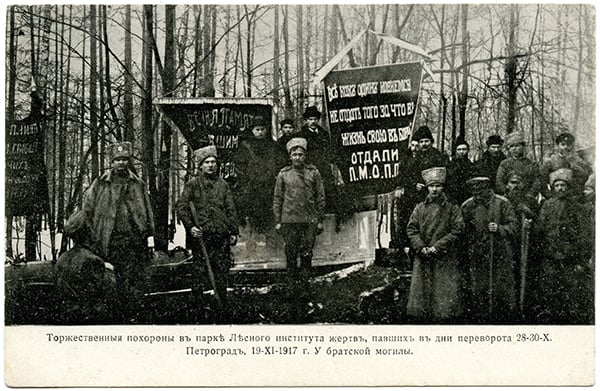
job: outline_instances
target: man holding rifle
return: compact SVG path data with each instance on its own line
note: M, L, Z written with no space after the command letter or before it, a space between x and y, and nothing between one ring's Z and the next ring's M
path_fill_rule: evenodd
M190 247L196 259L197 271L203 275L208 274L212 287L215 291L215 298L221 310L226 304L226 299L228 272L232 264L230 249L237 241L238 230L237 217L234 201L229 185L218 175L217 149L212 145L195 150L195 156L200 168L200 172L198 176L186 183L176 206L178 215L191 239Z

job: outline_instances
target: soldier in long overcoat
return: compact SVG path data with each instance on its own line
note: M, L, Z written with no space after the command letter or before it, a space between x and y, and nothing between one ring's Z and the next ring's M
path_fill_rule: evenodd
M113 265L121 309L119 309L122 320L128 322L134 322L139 314L141 299L146 288L147 272L150 262L148 247L153 247L154 224L153 213L145 183L131 170L132 144L128 142L111 144L110 149L112 166L110 170L95 180L85 194L82 209L90 223L92 248L95 253Z
M490 180L486 177L474 177L468 181L474 195L461 206L465 227L465 241L468 245L470 298L471 305L469 317L476 322L511 322L516 316L515 310L516 298L514 272L514 259L513 252L515 236L519 227L517 218L509 200L501 196L494 194L490 187Z
M542 305L537 319L547 323L559 324L588 323L593 322L594 274L592 257L594 252L593 225L593 216L588 208L579 202L571 192L570 185L573 180L573 171L562 168L550 174L550 182L553 188L553 197L546 201L542 207L536 227L536 232L540 238L539 249L543 254L539 280L538 302Z
M444 321L452 319L456 319L462 315L462 304L460 298L460 286L462 282L456 245L464 226L460 208L448 199L443 190L446 179L446 169L442 166L423 171L422 175L428 189L428 194L424 202L419 203L414 210L407 226L407 233L416 255L413 267L407 310L407 315L422 321Z
M206 276L207 271L206 262L202 253L201 241L204 243L215 279L218 294L223 304L227 304L227 289L229 268L233 265L230 248L237 243L238 227L237 215L232 193L227 182L218 176L217 148L212 145L195 150L196 160L200 166L200 174L185 185L176 205L177 213L187 232L192 238L190 245L192 251L198 262L196 262L198 272Z

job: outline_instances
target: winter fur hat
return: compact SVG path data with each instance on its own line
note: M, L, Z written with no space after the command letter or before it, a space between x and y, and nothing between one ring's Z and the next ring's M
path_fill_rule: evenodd
M304 151L307 151L307 140L304 138L299 137L295 137L288 141L286 145L286 148L289 154L292 150L297 147L300 147L304 149Z
M553 185L557 181L563 181L568 184L570 184L572 180L573 175L573 171L569 169L563 168L562 168L555 171L550 174L550 184Z
M131 142L118 142L110 145L110 155L111 161L121 157L131 158L133 153L133 148Z
M216 146L212 145L208 145L210 146L203 147L198 149L194 151L197 161L201 164L203 161L209 157L213 157L217 159L218 157Z
M507 136L506 143L509 147L512 145L519 144L523 145L525 144L525 140L524 135L522 132L518 132L516 131L511 133Z
M486 141L486 145L489 147L491 145L502 145L504 144L504 140L497 134L493 134L488 137Z
M444 184L446 180L446 167L435 167L422 171L421 175L427 186L434 184Z
M415 133L413 134L412 139L418 141L422 139L430 139L433 143L433 137L431 131L428 126L424 125L419 127Z
M280 123L280 126L283 127L285 125L291 125L293 128L294 124L294 121L292 119L286 118L287 119L283 119Z

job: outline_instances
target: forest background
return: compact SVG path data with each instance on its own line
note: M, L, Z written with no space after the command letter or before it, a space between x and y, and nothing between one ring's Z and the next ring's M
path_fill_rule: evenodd
M25 228L30 237L49 229L53 256L65 249L66 243L55 246L54 236L63 230L65 220L81 203L83 191L108 167L107 145L120 139L134 142L137 169L149 186L157 225L156 247L165 250L168 244L168 225L176 219L171 205L193 171L192 156L184 138L163 121L151 102L160 97L268 97L277 108L277 121L290 116L299 124L306 105L313 104L323 109L321 86L312 82L314 73L364 29L399 38L428 52L429 59L380 40L370 32L343 58L337 69L425 60L435 77L424 77L416 126L426 124L434 131L437 147L449 153L457 136L464 136L471 145L471 159L477 158L485 148L485 139L491 134L505 135L519 129L527 135L530 156L539 161L553 150L555 136L566 129L576 136L578 149L589 154L595 150L596 64L595 7L588 4L485 4L251 5L182 4L160 5L14 5L6 7L5 106L7 124L29 115L32 86L41 100L46 132L45 159L48 174L49 212L42 216L14 217L6 214L6 238ZM23 255L13 253L12 240L5 240L8 257ZM42 253L29 241L28 258Z

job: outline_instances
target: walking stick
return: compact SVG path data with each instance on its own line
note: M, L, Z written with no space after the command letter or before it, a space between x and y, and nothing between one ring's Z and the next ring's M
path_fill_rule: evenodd
M494 248L494 234L492 231L490 234L490 245L489 268L489 286L488 293L489 291L488 303L489 307L488 314L491 318L492 313L493 301L493 270Z
M195 238L199 242L201 249L203 257L204 258L208 273L210 282L214 291L215 297L219 306L221 306L222 302L220 296L218 292L215 278L210 262L204 241L202 237L197 237L199 238ZM200 228L200 223L199 225L196 209L194 203L190 200L189 205L192 216L193 222L196 227Z
M525 227L525 222L526 218L524 212L521 215L521 241L520 264L520 289L519 304L521 313L523 313L524 308L525 290L526 282L527 260L528 256L529 236L529 227Z

